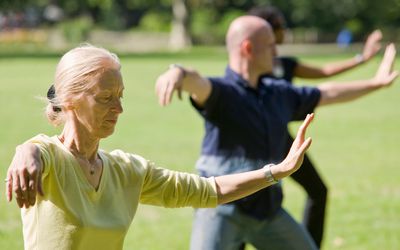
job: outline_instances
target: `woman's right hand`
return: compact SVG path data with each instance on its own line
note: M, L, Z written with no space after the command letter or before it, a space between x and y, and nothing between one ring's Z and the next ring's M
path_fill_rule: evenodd
M35 204L36 200L36 193L43 195L42 184L41 186L42 164L40 149L35 145L31 143L26 143L21 145L17 146L15 154L7 172L6 185L6 196L8 201L11 202L14 192L17 203L20 208L24 207L27 208Z
M304 155L307 150L311 144L312 140L309 138L305 139L306 130L313 119L315 114L311 113L313 114L308 114L301 126L299 128L295 139L286 158L279 164L275 165L271 167L271 172L275 179L279 180L290 175L299 169L303 161Z

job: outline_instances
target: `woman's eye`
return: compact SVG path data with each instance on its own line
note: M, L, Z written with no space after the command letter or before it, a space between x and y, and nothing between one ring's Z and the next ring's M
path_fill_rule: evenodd
M105 103L110 101L111 99L111 97L109 96L103 96L99 98L100 102Z

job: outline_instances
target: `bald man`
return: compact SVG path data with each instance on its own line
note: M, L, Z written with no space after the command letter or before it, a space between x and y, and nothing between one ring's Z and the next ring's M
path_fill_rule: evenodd
M324 65L309 65L302 62L295 57L289 56L279 56L274 58L274 68L273 72L275 77L285 79L288 84L292 83L294 77L305 79L319 79L334 76L362 65L374 58L380 49L381 45L382 34L380 30L374 30L368 37L363 49L362 53L352 58L338 61ZM290 177L301 186L307 194L306 203L304 207L302 224L308 231L318 247L322 245L323 236L324 236L325 213L328 197L328 188L310 157L306 152L302 167ZM275 40L278 45L283 43L285 34L284 30L286 21L282 13L278 8L268 5L253 7L249 12L250 15L257 16L267 21L271 26L275 36ZM290 137L287 142L287 153L292 144L293 138Z
M351 82L322 84L316 87L298 87L288 84L283 84L271 76L275 51L274 35L269 24L261 18L252 16L243 16L232 21L226 36L226 44L229 55L229 64L223 77L211 78L202 77L196 71L175 65L159 77L156 84L156 90L160 104L164 106L169 104L175 91L180 95L182 91L188 92L193 106L205 120L205 135L203 141L201 155L197 162L196 167L202 176L215 176L252 170L265 165L266 181L274 183L274 173L269 170L269 164L277 163L284 159L286 153L285 146L288 137L287 124L291 121L304 119L307 113L311 113L318 106L353 100L373 91L390 85L398 75L392 68L396 52L393 44L388 46L381 64L373 78ZM281 207L283 196L280 182L249 197L214 209L196 209L191 242L191 250L235 250L240 248L243 243L248 243L259 249L301 249L308 250L317 248L307 232Z

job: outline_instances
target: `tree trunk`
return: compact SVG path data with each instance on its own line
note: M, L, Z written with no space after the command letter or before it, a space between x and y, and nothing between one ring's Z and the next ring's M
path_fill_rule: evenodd
M186 48L191 46L192 44L191 38L189 30L189 10L187 4L187 0L173 0L172 8L173 14L172 28L170 35L169 45L171 49L178 50Z

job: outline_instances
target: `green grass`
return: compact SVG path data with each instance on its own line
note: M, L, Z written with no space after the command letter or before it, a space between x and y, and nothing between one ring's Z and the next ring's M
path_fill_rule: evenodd
M310 154L329 187L329 202L324 249L400 249L400 174L399 170L400 112L398 101L400 86L395 85L388 89L383 89L353 103L337 105L318 109L315 120L309 133L314 139ZM159 165L178 170L194 172L194 164L198 155L203 131L203 122L190 105L186 95L183 101L176 101L171 105L162 109L158 104L154 92L154 84L158 75L165 70L170 63L180 63L197 69L205 75L219 75L225 70L226 58L222 50L204 51L177 55L172 54L130 55L122 58L122 69L125 83L124 110L114 135L103 141L101 147L108 150L119 148L130 152L134 152L154 161ZM43 114L44 106L35 96L44 96L52 80L57 59L56 57L18 58L7 57L0 60L0 118L0 179L4 179L7 167L11 160L16 145L39 133L55 134L60 130L49 126ZM125 249L173 250L188 249L191 225L192 209L167 209L141 205L126 238ZM15 203L9 204L5 202L5 197L0 195L0 249L23 249L19 210ZM285 206L299 220L304 203L304 192L289 179L285 183ZM360 68L335 79L343 80L371 77L378 63L378 59ZM336 55L329 58L315 57L304 58L308 63L319 64L342 58ZM294 130L298 124L293 124L290 129ZM4 193L3 185L0 193Z

